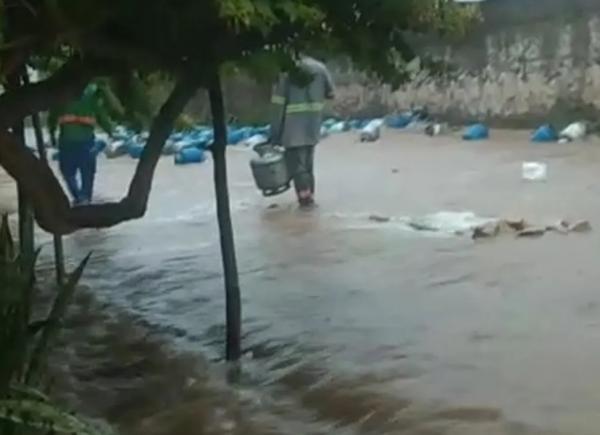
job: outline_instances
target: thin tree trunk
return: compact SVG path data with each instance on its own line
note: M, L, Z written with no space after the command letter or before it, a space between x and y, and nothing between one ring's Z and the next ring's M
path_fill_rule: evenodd
M58 286L62 286L64 284L65 274L65 264L64 253L63 240L61 235L53 235L53 242L55 262L55 267L56 281Z
M227 174L226 156L227 136L226 119L221 82L217 72L211 81L209 89L209 96L213 121L214 133L214 143L212 147L212 152L214 164L214 179L217 211L225 286L226 300L226 360L231 361L238 361L241 356L241 299L233 230L230 211Z
M34 219L33 210L22 183L17 182L18 212L18 220L19 242L20 253L27 258L33 258L35 248L34 233ZM23 119L17 119L11 127L12 133L19 143L19 147L26 148L24 123ZM23 85L21 71L24 71L24 66L8 78L8 88L12 90L19 90Z
M59 287L64 283L65 271L64 252L62 236L54 234L53 237L53 242L55 262L56 281ZM40 160L45 164L48 165L47 153L46 152L43 135L43 130L41 125L39 113L35 113L31 117L36 140L36 144Z
M20 252L27 258L32 258L35 250L34 229L34 219L33 210L27 196L26 195L22 186L18 185L17 187L18 201L19 234Z

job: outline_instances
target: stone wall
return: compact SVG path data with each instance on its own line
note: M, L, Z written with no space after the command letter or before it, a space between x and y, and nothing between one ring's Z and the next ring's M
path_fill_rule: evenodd
M413 105L427 105L430 111L450 120L461 121L481 119L498 124L524 126L544 120L559 122L581 117L596 119L600 114L600 0L487 0L483 7L485 22L469 36L468 40L453 44L428 43L420 48L436 54L458 68L453 74L442 78L435 78L422 73L412 82L394 92L387 86L370 82L359 74L338 71L339 84L338 97L334 109L341 114L356 113L370 115L405 109Z

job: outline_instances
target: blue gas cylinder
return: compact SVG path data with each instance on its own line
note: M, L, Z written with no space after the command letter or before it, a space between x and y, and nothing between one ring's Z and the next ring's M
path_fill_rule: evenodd
M468 127L463 137L464 140L471 141L489 139L489 129L486 125L479 123L472 125Z
M181 150L175 154L174 161L176 165L182 165L194 163L200 163L204 162L206 158L205 153L202 149L191 147L193 148L185 148Z

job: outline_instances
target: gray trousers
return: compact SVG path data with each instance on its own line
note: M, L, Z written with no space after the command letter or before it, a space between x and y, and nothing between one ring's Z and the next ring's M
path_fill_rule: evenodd
M294 183L295 190L300 201L312 202L312 198L315 190L315 179L313 170L314 166L314 145L303 146L286 148L285 155L289 173Z

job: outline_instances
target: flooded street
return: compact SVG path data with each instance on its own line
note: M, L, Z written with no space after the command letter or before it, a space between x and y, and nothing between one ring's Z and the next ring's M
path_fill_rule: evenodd
M529 145L527 132L497 132L488 142L464 143L457 139L388 132L375 144L359 144L353 134L341 134L325 140L317 150L317 211L306 213L295 209L292 193L266 200L255 190L248 165L250 151L232 148L229 154L231 195L243 299L245 360L236 398L252 417L256 434L418 434L426 435L512 434L516 435L597 434L600 423L600 306L598 254L600 243L600 142ZM94 254L84 279L102 301L118 306L149 327L164 333L174 348L213 361L213 368L222 365L224 300L210 161L199 166L175 167L170 157L160 163L146 218L108 230L80 232L66 239L66 253L75 262L92 249ZM475 242L466 235L412 231L397 222L372 222L370 215L417 218L440 212L472 212L482 217L523 218L537 225L565 219L588 219L596 230L588 234L548 234L539 239L517 239L510 236ZM118 199L125 191L135 163L128 158L100 161L97 188L101 198ZM548 182L530 184L521 180L521 165L525 160L548 163ZM236 430L235 421L219 433L252 433ZM48 245L42 262L49 265L51 249Z

